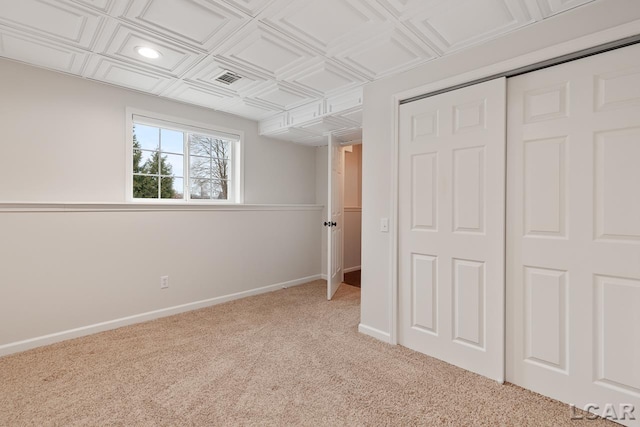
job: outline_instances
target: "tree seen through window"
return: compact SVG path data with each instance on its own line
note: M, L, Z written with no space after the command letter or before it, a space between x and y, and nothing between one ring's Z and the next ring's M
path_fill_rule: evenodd
M160 147L152 151L148 150L143 150L136 134L136 126L134 126L133 133L133 192L134 198L150 199L157 198L167 199L178 198L182 198L182 191L178 192L174 187L175 178L172 165L167 160L167 156L161 152Z

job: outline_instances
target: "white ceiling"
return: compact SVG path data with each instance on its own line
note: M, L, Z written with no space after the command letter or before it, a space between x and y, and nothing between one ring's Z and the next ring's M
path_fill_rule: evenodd
M362 94L361 87L368 82L396 74L434 59L497 37L593 0L0 0L0 56L59 71L222 111L261 121L261 132L278 138L311 144L317 143L323 132L334 131L346 141L360 138ZM226 69L244 77L229 87L214 80ZM145 59L134 50L141 46L153 47L162 53L159 59Z

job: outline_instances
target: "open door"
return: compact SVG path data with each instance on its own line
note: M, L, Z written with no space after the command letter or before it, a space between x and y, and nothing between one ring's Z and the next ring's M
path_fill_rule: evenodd
M328 138L328 193L327 210L329 218L327 229L327 271L327 297L330 301L343 280L343 186L344 188L343 159L344 153L335 137L331 134Z

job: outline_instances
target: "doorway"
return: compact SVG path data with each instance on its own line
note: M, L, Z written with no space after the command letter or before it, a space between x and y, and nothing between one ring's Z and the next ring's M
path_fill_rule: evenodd
M330 135L328 135L328 145L319 147L316 156L316 203L325 205L323 212L323 223L321 267L323 272L322 276L328 283L328 299L330 299L342 282L360 288L361 256L362 181L362 139L343 142Z
M344 276L343 282L352 286L361 287L361 232L362 210L362 143L343 147L344 157L344 189L343 194L344 198L343 202L344 210L344 247L343 254Z
M330 301L341 283L360 287L361 255L362 180L362 140L341 141L329 133L327 146L319 146L316 156L316 203L325 205L323 212L323 224L326 230L322 234L322 249L321 266L323 273L322 277L327 281L327 297Z

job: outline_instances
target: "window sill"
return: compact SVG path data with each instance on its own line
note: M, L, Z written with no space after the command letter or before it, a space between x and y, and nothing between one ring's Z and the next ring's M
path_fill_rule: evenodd
M195 203L182 204L174 203L146 203L142 202L116 203L93 202L89 203L70 202L0 202L0 212L115 212L178 211L319 211L323 209L323 205L307 204L241 204Z

